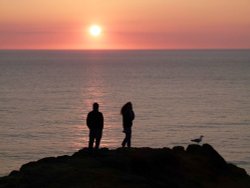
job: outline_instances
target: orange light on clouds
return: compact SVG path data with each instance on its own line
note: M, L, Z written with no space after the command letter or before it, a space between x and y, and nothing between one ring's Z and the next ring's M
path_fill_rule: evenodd
M168 0L146 1L139 0L133 1L99 1L95 0L77 1L55 0L51 1L47 0L42 0L32 1L28 0L16 1L2 0L0 8L0 49L18 48L21 49L29 48L64 49L138 49L145 48L149 49L196 48L250 48L250 0L222 0L218 1L212 0L203 0L201 3L196 0L180 0L172 1ZM100 22L101 29L94 28L90 36L88 29L89 24L96 21Z

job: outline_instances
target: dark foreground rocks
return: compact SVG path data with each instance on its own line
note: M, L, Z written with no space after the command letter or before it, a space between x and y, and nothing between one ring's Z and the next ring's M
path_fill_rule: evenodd
M232 164L228 164L210 145L204 144L203 146L197 145L189 145L186 150L180 146L174 147L173 149L165 148L160 149L144 148L119 148L115 150L101 149L97 151L90 151L87 149L82 149L71 156L49 157L33 162L28 163L22 166L20 170L11 172L8 176L0 178L0 188L93 188L171 188L250 188L250 176L248 176L244 169L239 168Z

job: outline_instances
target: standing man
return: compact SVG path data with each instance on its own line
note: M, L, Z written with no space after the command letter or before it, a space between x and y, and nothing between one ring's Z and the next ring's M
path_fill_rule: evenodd
M99 105L98 103L94 103L93 105L93 109L92 111L88 113L87 120L87 125L89 129L89 149L91 149L93 148L94 140L95 142L95 149L98 149L99 147L102 136L102 132L104 125L104 120L103 115L100 111L99 113Z

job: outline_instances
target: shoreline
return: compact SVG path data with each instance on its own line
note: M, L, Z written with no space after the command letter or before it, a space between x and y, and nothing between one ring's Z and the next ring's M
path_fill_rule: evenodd
M8 176L0 177L0 188L11 187L103 187L158 187L202 187L206 188L223 187L232 188L230 187L246 188L250 187L250 177L245 170L225 161L223 157L209 144L198 145L192 144L185 148L181 146L176 146L171 149L169 148L122 148L112 149L104 148L97 150L90 150L86 148L82 149L70 156L68 155L53 157L48 157L22 165L19 171L14 170Z

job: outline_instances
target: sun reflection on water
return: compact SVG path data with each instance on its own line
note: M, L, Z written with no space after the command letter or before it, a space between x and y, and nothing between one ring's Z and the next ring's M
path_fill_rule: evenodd
M103 76L105 73L102 66L93 65L90 68L89 74L85 83L84 87L82 89L81 93L83 101L81 113L83 113L82 117L83 119L83 125L79 126L79 130L75 130L85 133L80 136L85 138L78 138L73 144L75 148L87 147L88 143L88 133L89 131L86 125L86 120L88 112L92 110L92 106L94 102L99 103L99 110L103 113L104 117L104 126L103 135L100 147L114 148L119 146L123 136L122 132L122 128L119 127L122 124L116 125L118 124L114 122L121 122L121 118L119 112L121 107L114 107L112 101L112 97L110 101L110 95L112 94L108 91L107 86L108 85L107 80L104 79ZM118 127L121 129L116 128Z

